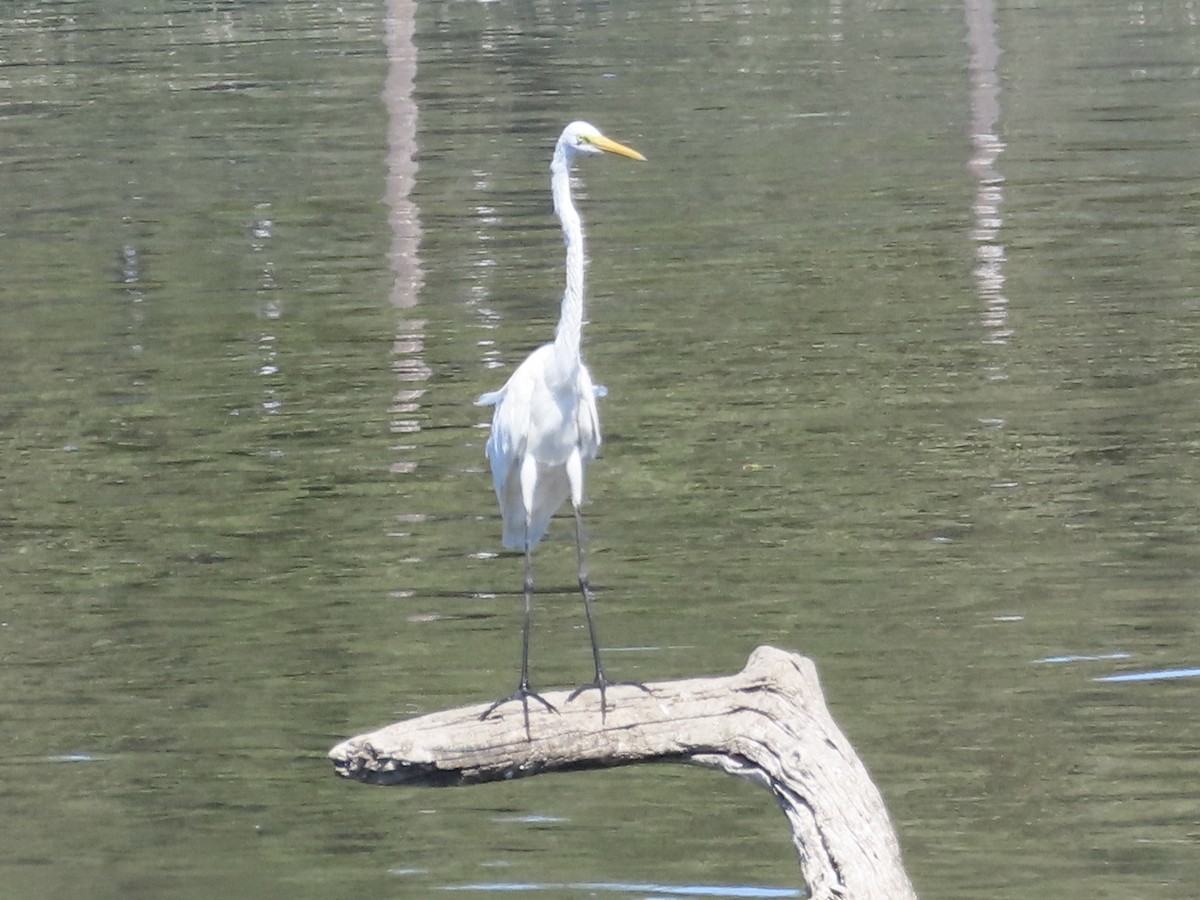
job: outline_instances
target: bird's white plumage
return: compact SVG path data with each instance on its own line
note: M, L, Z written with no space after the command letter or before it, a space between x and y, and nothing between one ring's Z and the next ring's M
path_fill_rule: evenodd
M577 509L583 498L583 469L597 454L601 441L595 386L581 356L585 271L582 223L571 198L570 169L577 154L610 152L642 160L641 154L607 138L590 123L574 121L565 128L557 143L551 165L553 204L562 224L566 253L566 285L554 341L535 350L514 372L502 389L483 394L476 403L495 407L487 452L503 522L502 546L531 551L544 536L554 513L570 498Z
M525 605L520 682L515 694L490 706L485 716L509 700L521 700L529 730L528 701L531 696L550 709L554 708L529 686L528 666L533 584L532 551L544 536L556 511L569 499L575 514L580 589L585 607L596 673L592 686L599 690L603 717L607 679L604 673L594 624L585 558L581 506L583 498L585 466L596 457L601 441L596 389L580 352L584 315L585 263L582 224L571 197L570 168L577 154L607 152L643 160L641 154L603 136L592 124L574 121L565 128L557 142L551 165L551 186L555 211L561 221L566 251L566 283L554 340L530 353L500 390L483 394L476 403L495 407L486 451L503 520L502 546L525 551L524 597Z
M564 371L553 343L540 346L519 366L502 389L480 396L478 404L495 406L490 436L486 448L503 522L502 546L509 549L534 548L544 536L554 513L572 496L567 463L576 455L581 465L595 460L601 441L596 395L589 371L582 361ZM526 492L532 495L530 514L526 521ZM582 502L583 483L580 476L576 500ZM530 464L533 468L533 485L528 485Z

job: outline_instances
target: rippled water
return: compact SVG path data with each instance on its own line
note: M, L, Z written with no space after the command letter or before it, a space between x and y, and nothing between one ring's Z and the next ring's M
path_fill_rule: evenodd
M922 897L1194 897L1196 686L1198 218L1195 129L1200 29L1192 4L1074 3L997 9L991 4L463 3L394 5L391 29L378 3L24 3L0 25L0 176L4 189L0 442L0 714L6 722L0 867L6 897L423 896L444 892L554 896L794 896L800 880L783 820L764 793L713 773L652 767L440 792L370 789L337 781L323 755L339 739L410 714L507 693L516 674L521 565L498 551L499 524L482 456L486 414L471 404L553 331L563 250L548 198L548 153L563 122L582 115L647 155L647 165L591 159L579 174L592 257L587 362L604 385L605 451L589 473L588 518L602 635L614 675L645 680L734 671L760 642L793 648L817 660L832 708L884 791ZM539 548L534 678L545 687L575 684L591 674L567 521Z

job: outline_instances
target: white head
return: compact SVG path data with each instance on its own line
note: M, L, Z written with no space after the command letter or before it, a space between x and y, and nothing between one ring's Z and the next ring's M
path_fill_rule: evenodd
M586 121L578 120L566 125L557 143L569 152L586 153L594 153L603 152L592 142L597 138L604 137L597 127Z
M640 153L606 137L592 124L582 121L573 121L564 129L556 145L556 157L562 155L568 163L578 153L594 153L607 152L642 161L645 159Z

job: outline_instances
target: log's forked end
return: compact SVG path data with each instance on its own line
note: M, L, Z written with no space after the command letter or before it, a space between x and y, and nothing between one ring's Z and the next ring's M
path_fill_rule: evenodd
M761 645L752 651L741 674L773 684L784 690L799 694L815 689L820 694L820 683L816 665L812 660L793 652L785 651L769 645Z

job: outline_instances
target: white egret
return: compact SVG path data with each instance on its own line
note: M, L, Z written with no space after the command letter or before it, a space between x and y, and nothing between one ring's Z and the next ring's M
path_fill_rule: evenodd
M554 513L570 498L575 518L579 587L584 603L595 668L595 681L589 686L599 689L603 717L607 680L602 666L594 622L586 564L581 506L583 500L585 464L595 458L601 443L595 386L580 354L585 295L585 251L581 220L571 198L571 167L577 155L605 152L644 161L642 154L608 138L590 123L577 121L567 125L557 142L550 167L553 204L561 223L566 249L566 284L554 340L532 352L499 390L481 395L476 404L495 407L487 451L503 522L502 547L524 551L524 615L520 679L516 693L493 704L485 713L485 717L505 702L518 700L522 703L528 732L528 703L530 696L553 711L551 704L531 689L528 669L533 586L532 552L545 534Z

